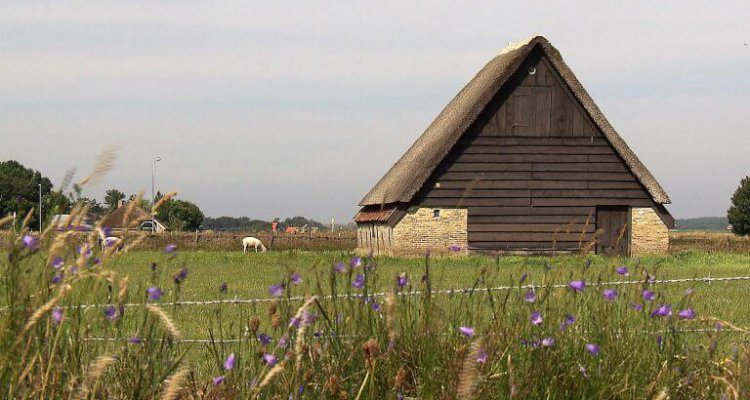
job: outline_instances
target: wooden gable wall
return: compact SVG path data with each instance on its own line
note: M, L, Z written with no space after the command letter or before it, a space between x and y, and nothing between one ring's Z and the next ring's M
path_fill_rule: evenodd
M468 238L470 248L511 250L526 249L553 249L572 249L578 249L581 240L590 241L595 231L596 205L654 207L650 196L594 124L541 51L535 50L485 109L417 194L412 204L427 207L468 207Z

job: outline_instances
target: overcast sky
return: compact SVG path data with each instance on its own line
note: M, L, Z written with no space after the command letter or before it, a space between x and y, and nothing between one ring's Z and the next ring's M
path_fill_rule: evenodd
M716 3L701 1L581 2L498 2L312 1L227 2L153 1L102 2L0 2L0 160L15 159L42 172L58 184L69 167L85 176L102 147L119 145L117 166L100 185L87 192L101 199L108 186L128 192L150 191L151 160L158 156L157 188L180 191L180 197L196 202L208 216L226 215L265 218L304 215L324 220L350 221L359 200L413 142L452 97L503 47L537 33L545 35L558 49L610 121L670 194L676 218L725 214L730 197L742 177L750 173L750 3L746 0Z

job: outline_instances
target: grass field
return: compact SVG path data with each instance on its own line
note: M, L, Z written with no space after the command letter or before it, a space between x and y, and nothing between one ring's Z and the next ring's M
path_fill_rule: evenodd
M750 378L743 368L750 363L750 349L743 327L750 326L750 308L745 301L750 281L665 284L646 284L646 276L664 279L750 275L750 254L685 252L635 259L615 259L589 255L546 257L488 256L412 258L377 257L352 266L350 252L311 252L293 251L260 253L180 251L170 254L154 251L132 251L110 259L101 265L80 258L74 246L63 258L84 260L75 274L66 265L63 279L48 285L55 273L45 251L14 250L7 259L2 297L9 307L2 315L2 379L7 395L20 393L37 397L132 398L169 398L170 390L181 390L190 399L249 398L315 398L364 399L397 398L575 398L650 399L663 395L676 399L743 398L750 390ZM283 285L274 300L250 304L178 305L174 302L269 298L271 285ZM147 288L160 288L164 293L159 300L147 299ZM581 280L587 282L586 290L572 291L566 284ZM633 285L597 286L597 282L632 281ZM80 304L109 304L110 314L102 307L83 308ZM642 299L645 288L654 292L654 300ZM617 274L616 267L628 266L628 275ZM63 297L56 292L67 284L72 285ZM498 286L513 286L511 290L483 290ZM443 292L468 287L466 294ZM120 304L132 303L140 304L117 311ZM53 320L53 305L63 317ZM319 301L294 300L318 295ZM519 287L534 284L535 291Z
M273 252L245 255L239 252L199 252L180 252L175 256L168 256L160 252L135 252L124 255L111 265L119 274L129 276L131 286L144 294L147 287L156 286L165 291L164 302L174 299L175 286L172 276L183 267L188 268L189 277L180 287L179 300L203 300L265 298L269 297L268 288L297 272L304 281L300 286L291 286L294 296L317 294L316 282L327 280L333 264L350 261L351 254L342 252ZM432 258L431 269L433 289L467 288L476 284L482 269L486 271L483 286L514 285L523 274L528 274L526 284L541 284L545 273L562 282L580 273L588 261L592 262L586 273L588 281L615 281L639 278L633 277L623 278L614 272L615 267L622 265L633 267L638 265L659 279L705 277L750 276L750 255L725 253L685 252L660 256L650 256L639 260L586 256L533 257L505 256L498 259L486 256ZM733 282L668 284L658 288L664 293L679 294L692 286L696 309L702 313L750 326L750 304L743 301L750 286L750 280ZM420 258L402 258L380 257L372 260L379 272L378 276L391 278L377 280L375 290L382 291L392 288L396 276L404 271L412 280L419 279L424 272L424 260ZM206 320L217 306L182 306L177 318L187 338L208 338ZM223 312L229 315L261 313L256 305L224 305ZM228 284L226 294L218 290L222 283ZM151 271L151 262L156 262L156 272ZM548 265L552 268L551 274L547 272Z

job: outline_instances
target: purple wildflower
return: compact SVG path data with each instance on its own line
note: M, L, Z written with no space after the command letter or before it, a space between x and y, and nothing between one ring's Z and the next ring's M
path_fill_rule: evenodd
M581 292L585 289L586 285L585 281L581 280L577 280L575 281L571 281L568 285L568 287L576 293Z
M344 263L343 262L339 262L333 266L334 271L335 271L338 273L345 273L346 271L346 267Z
M664 317L671 316L672 314L671 306L669 305L661 305L657 308L649 315L653 318L654 317Z
M487 359L488 359L488 355L486 351L483 347L480 347L477 352L476 361L477 363L482 364L486 363Z
M357 274L354 281L352 282L352 286L355 288L360 289L364 288L365 284L365 276L362 274Z
M147 289L148 300L155 301L156 301L160 300L164 293L163 292L160 288L156 287L151 287Z
M396 283L399 288L401 288L405 287L408 283L408 278L405 272L403 272L398 276L396 278Z
M372 310L376 312L380 312L381 308L381 307L377 302L373 302L373 304L371 306Z
M230 353L225 360L224 365L223 365L225 370L231 370L234 368L235 364L235 353Z
M269 294L274 297L280 297L283 295L284 289L284 285L282 284L274 284L269 287Z
M678 316L682 319L686 319L691 320L695 318L696 314L694 310L691 308L690 308L683 310L679 311Z
M228 286L226 282L222 282L219 287L220 294L221 293L226 293L228 290Z
M603 294L604 299L610 301L615 300L618 295L619 294L615 291L616 290L608 289L604 291Z
M528 276L527 272L526 274L525 272L521 277L519 281L519 284L523 284L523 283L526 279Z
M647 289L644 289L642 292L642 297L644 301L651 301L655 299L656 295L656 293Z
M100 258L95 257L92 261L93 261L93 264L98 265L102 262L101 261Z
M32 251L37 249L39 240L38 238L33 236L27 235L25 235L22 240L23 244L23 246Z
M300 316L300 319L303 326L311 326L315 322L317 318L317 314L307 311L303 311Z
M560 329L563 330L567 328L568 326L572 325L576 322L576 318L575 316L571 314L567 314L565 319L560 325Z
M92 250L86 243L78 248L78 251L80 255L87 259L91 257L93 254Z
M631 303L630 306L633 310L638 311L642 311L643 307L643 304L635 303Z
M258 339L262 345L266 345L270 344L271 341L271 337L268 335L264 333L261 333L258 335Z
M188 273L188 269L183 267L179 272L173 276L175 284L179 284L185 280L186 280Z
M59 325L62 321L63 317L63 310L59 307L54 307L51 314L54 322L54 323Z
M452 252L460 252L462 248L458 245L452 245L450 246L449 247L449 251Z
M596 344L592 343L589 343L585 345L586 350L591 354L597 357L600 351L600 347Z
M288 341L288 337L285 335L278 340L277 346L281 348L285 348L287 345Z
M70 269L71 274L76 274L78 271L78 267L74 265Z
M628 276L629 274L629 269L626 267L628 266L621 266L616 268L616 273L623 276Z
M302 279L300 274L298 273L293 273L291 277L291 283L297 285L301 284L303 280Z
M543 320L541 313L537 311L536 311L531 314L530 320L533 325L537 325L537 326L542 324Z
M102 233L104 237L108 237L112 236L112 229L109 227L102 227Z
M290 317L289 327L293 327L298 328L300 325L300 318L299 318L295 316L291 318Z
M535 292L534 289L529 289L525 295L524 296L524 300L531 303L535 302L537 297Z
M657 344L660 348L662 346L663 342L663 338L661 334L658 334L656 338Z
M349 264L352 269L354 269L362 266L362 258L360 257L356 257L356 256L351 259Z
M170 244L166 246L164 250L165 252L170 254L176 251L177 249L177 245L175 244Z
M57 284L59 283L63 280L64 276L64 273L61 272L57 274L51 279L51 283L53 284Z
M128 339L128 341L129 343L134 344L140 344L142 343L142 339L139 337L135 336Z
M60 257L56 257L52 262L50 265L55 269L58 270L61 268L64 263L64 260Z
M552 337L548 337L541 340L541 346L546 347L551 347L555 345L555 339Z
M474 335L474 328L465 326L460 326L459 329L460 333L467 337L473 337Z
M104 313L104 314L109 321L115 321L117 320L119 316L117 312L117 309L112 305L110 305L105 308Z
M266 352L263 356L263 360L265 361L267 365L272 366L274 366L275 365L277 361L277 357L275 355L267 353Z
M225 376L218 376L214 378L213 379L213 383L214 385L218 385L224 383L225 379Z

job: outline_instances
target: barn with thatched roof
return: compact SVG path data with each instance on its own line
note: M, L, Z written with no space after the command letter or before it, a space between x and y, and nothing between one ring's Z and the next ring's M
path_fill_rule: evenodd
M382 252L402 252L446 249L537 252L560 251L595 251L599 253L627 255L666 251L669 245L668 228L673 227L675 221L664 206L670 203L669 196L608 121L554 47L543 37L537 36L505 49L485 66L451 101L416 141L360 202L361 209L356 216L359 248Z

